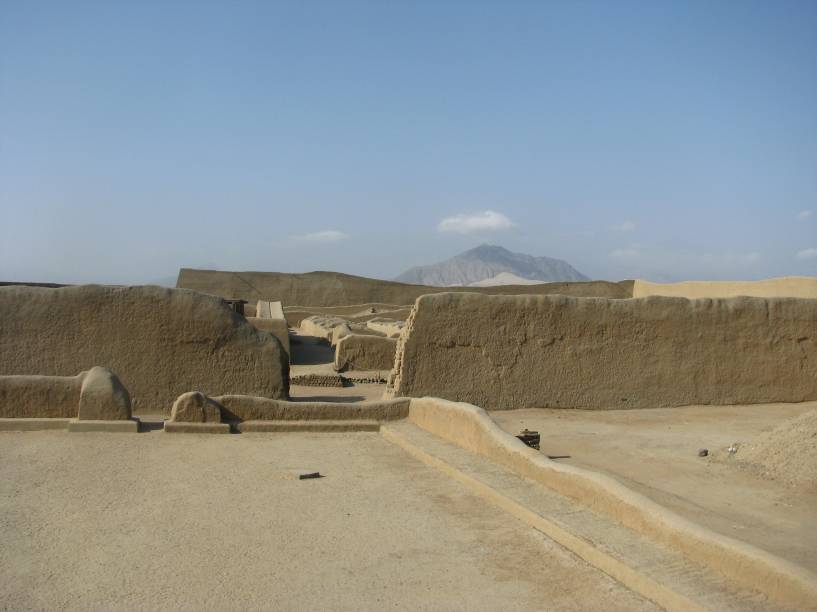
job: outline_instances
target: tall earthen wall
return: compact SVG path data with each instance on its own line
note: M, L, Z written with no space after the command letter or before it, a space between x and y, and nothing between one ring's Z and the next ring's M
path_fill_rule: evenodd
M371 303L408 304L423 294L453 291L463 291L486 294L557 294L619 298L628 298L632 296L632 281L611 282L603 281L573 282L556 282L533 285L484 287L448 288L413 285L367 278L332 272L313 272L302 274L295 274L272 272L242 272L201 270L182 268L179 273L176 286L228 298L241 298L253 303L257 300L279 300L289 306L324 306L363 305ZM286 308L290 326L299 326L299 321L289 317L292 309ZM334 312L340 316L345 316L339 312Z
M211 394L240 393L284 399L288 396L288 361L279 341L270 334L257 332L242 316L231 311L219 298L190 291L155 287L107 287L87 285L57 289L14 286L0 288L0 375L24 374L29 375L69 376L98 364L115 371L131 395L134 412L167 413L175 399L183 392L195 389Z
M817 300L741 298L693 300L661 297L621 300L556 296L488 296L450 293L422 296L417 301L398 344L395 367L390 378L390 394L415 397L432 396L471 403L490 409L557 407L612 409L707 404L794 402L817 399Z

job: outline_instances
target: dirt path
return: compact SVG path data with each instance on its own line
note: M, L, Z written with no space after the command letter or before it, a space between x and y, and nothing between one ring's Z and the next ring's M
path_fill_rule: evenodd
M291 331L291 356L290 377L312 374L317 374L333 376L337 375L333 367L334 359L334 348L324 340L314 336L302 335L296 330ZM357 402L381 399L386 389L384 384L355 384L345 387L319 387L295 385L290 385L290 396L293 401ZM344 377L353 377L357 375L371 375L376 373L368 372L359 373L353 371L344 373ZM388 372L380 374L387 376Z
M334 348L324 340L315 336L303 335L295 331L290 331L291 355L290 360L291 376L318 372L323 373L334 373L332 366L334 359Z
M455 610L547 609L552 610L653 610L652 606L531 529L474 496L453 481L414 460L376 434L321 434L172 435L160 433L137 434L0 433L0 599L8 609L112 610L116 609L279 610ZM302 481L296 475L319 470L326 478Z
M516 434L523 428L538 430L542 435L541 451L549 455L570 456L559 461L600 471L698 523L724 534L743 540L817 572L817 494L807 493L738 468L730 463L724 450L734 442L744 443L764 431L771 430L780 423L817 407L817 402L799 404L774 404L747 406L698 406L662 409L615 411L563 410L543 409L492 412L492 417L508 432ZM697 452L705 447L720 457L699 458Z

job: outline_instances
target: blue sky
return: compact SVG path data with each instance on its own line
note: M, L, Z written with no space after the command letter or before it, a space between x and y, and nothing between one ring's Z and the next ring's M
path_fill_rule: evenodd
M567 2L341 2L60 2L0 0L0 280L143 283L174 276L180 266L287 271L334 270L389 279L412 265L432 263L481 243L499 244L516 251L565 259L590 277L616 279L758 278L794 274L817 275L817 3L813 1Z

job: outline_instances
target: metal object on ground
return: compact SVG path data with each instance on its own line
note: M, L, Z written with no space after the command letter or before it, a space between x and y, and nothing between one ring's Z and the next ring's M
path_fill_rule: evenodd
M519 439L528 446L537 450L541 449L540 448L540 435L538 431L533 431L525 429L516 436Z
M300 480L322 478L323 476L319 473L321 472L313 472L315 473L300 474L299 477Z

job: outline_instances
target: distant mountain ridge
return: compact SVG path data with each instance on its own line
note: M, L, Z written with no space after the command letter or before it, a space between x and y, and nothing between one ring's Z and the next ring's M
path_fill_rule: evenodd
M486 286L486 282L498 285L508 284L508 280L515 278L536 282L588 281L589 279L565 261L547 257L535 257L530 255L512 252L500 246L483 244L444 261L433 265L413 267L396 277L395 281L412 284L435 286Z

